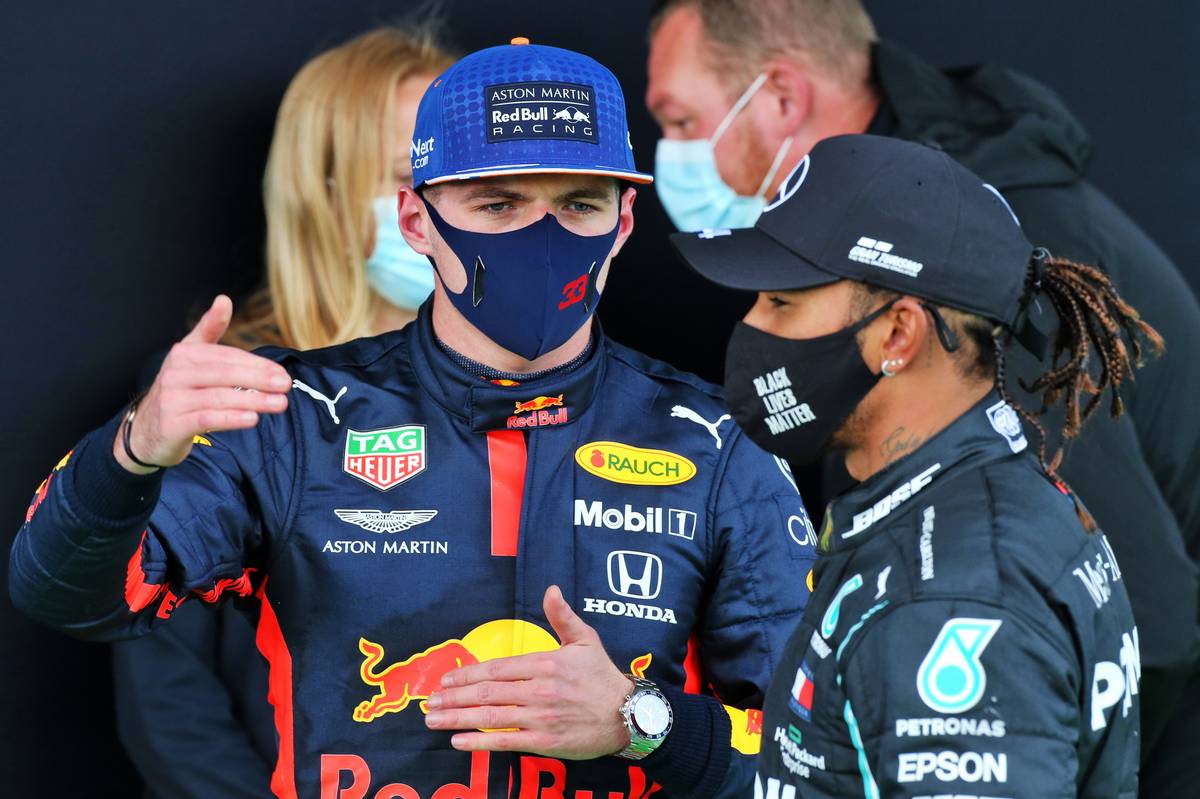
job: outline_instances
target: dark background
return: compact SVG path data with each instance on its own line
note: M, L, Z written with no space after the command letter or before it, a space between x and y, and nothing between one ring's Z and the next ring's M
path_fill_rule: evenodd
M219 291L241 296L260 279L262 246L261 175L277 105L289 79L308 58L368 27L401 17L413 4L383 0L259 0L253 3L211 0L204 3L6 3L0 11L0 252L3 256L3 390L0 394L0 529L15 531L35 485L78 437L121 407L145 358L182 334L186 319ZM1098 5L1087 0L893 3L868 2L881 33L944 66L995 60L1031 73L1059 91L1095 139L1092 178L1137 220L1176 261L1195 288L1200 285L1200 152L1200 73L1190 59L1200 44L1200 4L1161 1ZM0 793L12 796L81 797L130 795L137 780L114 739L107 649L68 640L18 616L4 597L0 600ZM731 298L707 287L676 264L664 242L668 224L650 189L641 189L636 236L618 261L600 313L616 339L717 379L726 335ZM643 110L646 3L446 2L451 43L467 51L521 36L590 53L613 69L625 86L638 166L651 170L656 129ZM12 533L0 536L5 553Z

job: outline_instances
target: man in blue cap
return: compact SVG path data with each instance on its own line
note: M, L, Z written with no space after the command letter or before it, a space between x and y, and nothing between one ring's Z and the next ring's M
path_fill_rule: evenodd
M1123 384L1140 362L1144 339L1161 349L1162 339L1123 301L1103 271L1033 249L1000 193L936 148L880 137L849 134L818 142L795 177L751 228L673 234L672 241L691 267L722 286L758 291L758 300L729 340L725 382L730 409L744 433L771 452L801 465L832 451L858 483L829 504L820 533L813 596L768 694L755 797L1133 797L1137 789L1141 665L1139 639L1118 561L1090 514L1056 473L1059 456L1047 457L1042 424L1009 396L1004 379L1011 341L1039 353L1054 332L1050 368L1029 386L1043 405L1065 405L1069 439L1106 398L1119 417ZM1048 323L1050 306L1065 311L1057 332Z
M715 388L609 341L593 319L611 262L632 231L633 184L651 181L634 167L621 88L610 72L585 55L518 40L465 57L436 80L421 102L412 149L415 188L399 194L400 229L415 249L430 256L439 281L416 322L401 331L312 352L264 349L253 355L216 344L231 315L222 296L169 355L149 392L79 443L39 488L12 551L10 594L24 611L71 634L103 640L144 633L167 618L180 602L240 598L258 623L258 644L268 662L280 751L271 787L276 796L339 799L629 796L714 794L732 769L728 791L746 785L761 738L759 703L806 597L815 536L786 465L744 438L725 413Z

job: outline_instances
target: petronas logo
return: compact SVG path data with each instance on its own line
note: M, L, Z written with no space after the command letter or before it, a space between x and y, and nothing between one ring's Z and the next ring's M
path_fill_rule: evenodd
M1001 620L972 618L954 618L945 623L918 670L916 683L919 695L926 705L937 712L947 714L966 712L977 704L986 690L986 672L980 660L982 654L1001 625Z

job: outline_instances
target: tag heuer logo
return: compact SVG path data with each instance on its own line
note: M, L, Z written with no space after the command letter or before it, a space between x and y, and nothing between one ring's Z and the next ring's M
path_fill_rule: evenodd
M343 471L381 490L388 490L422 472L426 467L425 427L421 424L397 427L363 432L348 430L343 465Z

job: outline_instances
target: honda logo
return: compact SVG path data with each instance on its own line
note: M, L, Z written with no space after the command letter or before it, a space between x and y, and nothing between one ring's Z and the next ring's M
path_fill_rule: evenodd
M633 599L655 599L660 592L663 568L661 559L656 555L640 552L623 550L610 552L607 563L609 587L616 595Z

